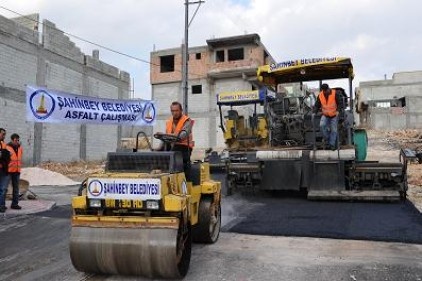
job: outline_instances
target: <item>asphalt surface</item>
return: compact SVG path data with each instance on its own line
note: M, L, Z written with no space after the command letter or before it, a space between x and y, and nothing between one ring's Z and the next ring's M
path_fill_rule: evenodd
M233 214L234 220L223 227L223 231L247 234L279 236L312 237L342 239L351 239L422 244L422 215L413 205L410 201L395 203L343 202L331 202L309 201L299 195L286 197L282 194L261 196L250 194L246 196L236 196L226 198L226 205L232 204L236 206L238 200L243 201L242 213Z
M191 266L185 281L199 280L208 281L296 280L300 281L315 280L350 280L354 281L369 280L422 280L422 270L421 215L410 202L394 204L333 202L311 202L299 196L276 196L249 194L244 196L236 195L222 198L222 220L223 230L217 243L212 245L193 244ZM34 208L34 214L14 214L8 213L0 218L0 280L108 280L150 280L136 277L91 275L76 271L71 264L68 246L71 226L69 219L71 215L70 198L78 189L74 187L44 187L36 190L43 200L54 203L52 209L39 212L39 208Z

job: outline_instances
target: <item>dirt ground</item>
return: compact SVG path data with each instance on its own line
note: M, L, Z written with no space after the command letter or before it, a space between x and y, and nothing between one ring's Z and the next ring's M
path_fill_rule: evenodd
M422 131L416 130L406 130L388 131L368 130L369 146L367 160L374 160L382 162L399 162L400 148L408 148L422 152ZM44 162L37 167L60 173L76 181L83 181L89 174L101 171L105 168L105 161L92 161L90 162L80 161L78 162L63 163L51 162ZM408 168L408 180L409 186L408 193L408 197L418 209L422 212L422 164L418 164L417 161L409 163ZM194 151L192 158L198 159L205 153L202 151Z
M63 163L57 162L44 162L37 166L37 167L48 170L56 172L62 174L75 181L82 181L92 173L100 172L104 169L105 165L105 161L92 161L88 162L82 161L78 161L76 162Z

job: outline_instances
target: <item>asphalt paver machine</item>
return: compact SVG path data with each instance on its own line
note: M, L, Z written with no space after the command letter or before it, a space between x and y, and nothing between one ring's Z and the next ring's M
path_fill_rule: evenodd
M261 86L260 90L241 92L225 92L217 95L217 101L220 111L220 118L226 146L226 150L218 157L214 157L213 165L222 169L226 175L228 195L238 188L256 188L269 191L285 190L306 191L309 200L351 200L396 201L406 196L407 184L407 161L404 156L402 162L392 163L383 163L376 161L365 161L367 152L368 139L365 130L355 128L353 109L353 66L350 58L336 57L295 60L258 67L257 78ZM321 83L331 84L335 81L348 81L346 90L341 87L334 88L343 100L343 108L338 108L339 114L337 148L333 150L327 150L320 129L321 114L314 114L313 109ZM249 106L249 110L239 114L241 107ZM317 84L317 93L307 84Z

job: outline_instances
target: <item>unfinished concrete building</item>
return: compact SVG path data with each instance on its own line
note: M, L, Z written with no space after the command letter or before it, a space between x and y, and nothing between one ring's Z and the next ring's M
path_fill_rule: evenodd
M92 56L86 55L61 31L51 21L43 20L41 33L39 30L39 14L33 14L28 16L10 19L0 16L0 126L8 131L7 142L11 133L19 133L25 151L23 159L25 164L35 164L46 161L53 161L100 160L106 158L106 152L115 150L123 134L122 126L110 126L36 123L26 121L26 114L25 91L26 85L35 85L75 94L104 98L119 99L128 99L130 88L130 74L104 62L99 59L99 53L94 51Z
M262 43L258 34L244 35L206 40L207 45L189 48L189 65L188 94L189 116L195 120L194 131L195 144L197 148L219 148L224 147L224 141L221 129L216 101L216 94L226 91L256 90L256 71L258 66L274 62L270 54ZM152 88L152 99L157 102L157 125L153 131L165 131L165 121L169 116L170 112L169 107L172 101L180 101L183 105L182 72L182 48L175 48L151 52L151 66L150 77Z
M357 92L357 104L358 118L356 118L358 125L366 128L392 130L399 129L422 129L422 71L413 71L409 72L403 72L395 73L391 79L374 81L360 82Z

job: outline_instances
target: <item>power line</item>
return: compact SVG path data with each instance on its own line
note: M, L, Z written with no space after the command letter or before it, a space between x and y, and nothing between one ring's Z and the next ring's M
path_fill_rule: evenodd
M162 65L154 63L153 63L147 60L140 58L134 56L111 48L101 44L85 39L81 37L64 31L52 26L49 26L49 27L66 35L77 39L83 42L85 42L98 47L106 50L129 58L138 61L154 66L160 67ZM20 13L10 9L1 5L0 4L0 8L3 9L20 16L24 18L37 23L41 25L45 25L42 22L38 21ZM197 76L201 76L201 75L194 73L189 73L189 74ZM174 69L174 71L182 73L182 70L178 70Z

